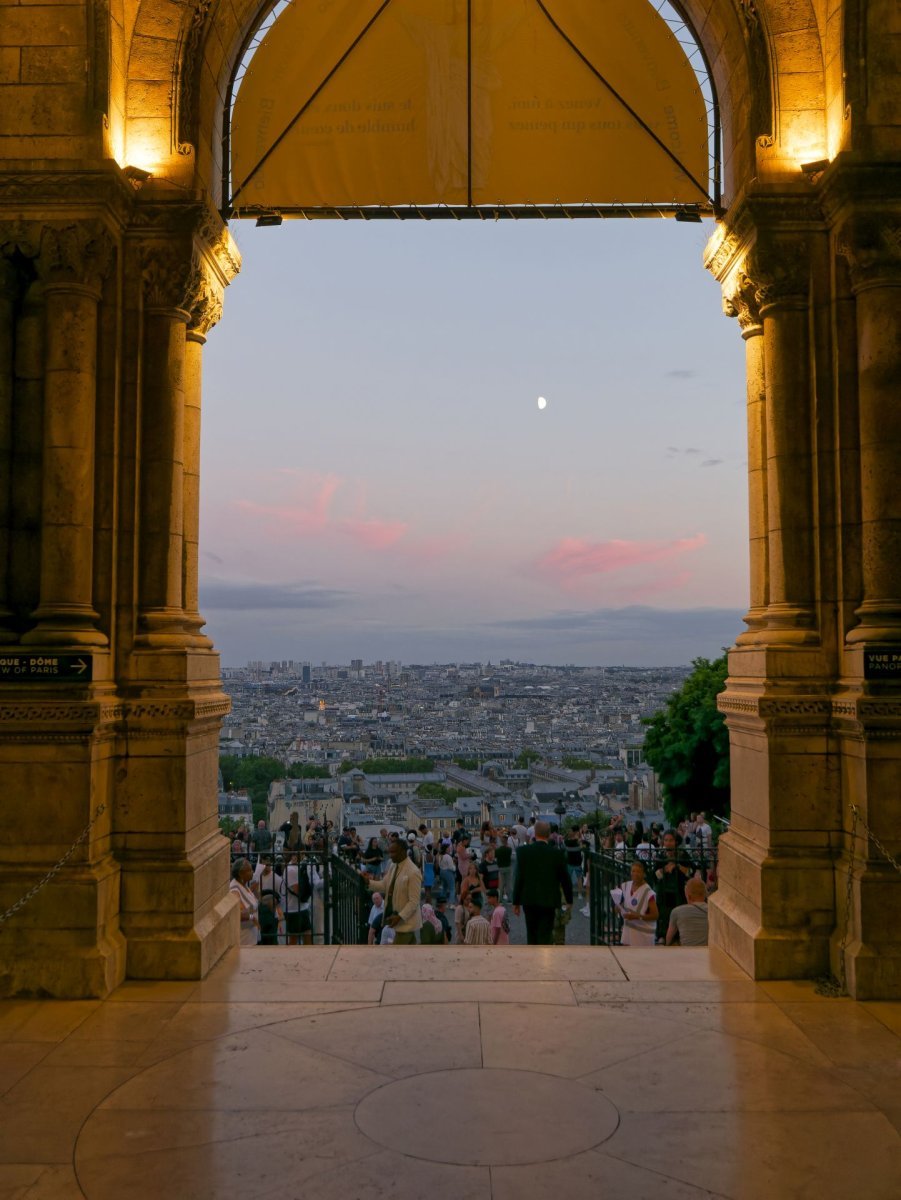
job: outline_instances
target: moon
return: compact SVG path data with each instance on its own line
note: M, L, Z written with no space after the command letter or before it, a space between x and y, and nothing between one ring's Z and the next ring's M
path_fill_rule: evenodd
M537 400L537 405L540 410L545 409L547 405L547 401L545 397L539 396Z

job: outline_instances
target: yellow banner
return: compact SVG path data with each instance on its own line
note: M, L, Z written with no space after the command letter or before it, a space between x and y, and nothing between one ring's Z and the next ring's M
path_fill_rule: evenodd
M649 0L297 0L279 16L253 57L236 97L232 126L232 200L235 210L262 208L283 211L372 206L610 204L706 204L709 154L706 106L696 76L681 45Z

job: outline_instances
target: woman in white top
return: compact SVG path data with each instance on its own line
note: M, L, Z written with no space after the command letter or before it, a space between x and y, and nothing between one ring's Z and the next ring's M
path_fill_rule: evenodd
M631 866L631 879L622 885L622 899L620 910L624 922L621 934L621 945L637 947L654 947L658 912L655 893L646 880L644 863L637 859Z
M241 910L240 945L257 945L259 938L259 920L258 916L259 900L250 887L250 882L253 876L253 867L246 858L241 858L234 863L229 889L237 895Z

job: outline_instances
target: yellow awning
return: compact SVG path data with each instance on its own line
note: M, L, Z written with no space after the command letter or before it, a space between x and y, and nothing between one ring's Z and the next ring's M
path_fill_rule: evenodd
M708 206L709 141L706 104L693 68L677 38L649 0L295 0L276 20L252 59L236 96L231 131L232 207L236 210L276 210L284 213L375 206L515 206L643 204Z

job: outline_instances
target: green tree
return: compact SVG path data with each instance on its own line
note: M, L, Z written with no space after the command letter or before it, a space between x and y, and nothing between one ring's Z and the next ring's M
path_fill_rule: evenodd
M415 792L417 796L424 799L433 799L440 800L450 805L458 798L470 794L463 790L433 782L427 781L419 785Z
M596 769L596 765L589 759L573 756L563 756L562 765L569 770L578 771L583 771Z
M260 820L268 820L268 799L269 785L273 780L286 778L286 766L278 760L268 757L246 757L222 756L220 760L220 768L226 789L231 790L247 790L251 798L254 824Z
M707 814L728 815L730 800L729 764L729 741L724 717L716 707L717 695L724 690L727 671L727 657L725 653L713 662L703 657L693 660L693 670L680 689L670 697L664 709L650 720L644 747L644 757L657 773L663 788L665 812L668 820L674 825L693 811L704 810Z
M474 771L478 770L479 766L479 759L462 756L456 756L452 761L463 770Z
M298 779L326 779L330 778L330 773L327 767L315 764L303 763L295 763L288 770L288 777Z
M542 760L542 756L539 752L526 748L521 751L517 756L515 760L515 766L519 769L528 769L533 762Z
M434 761L428 758L412 757L408 758L372 758L357 762L344 762L338 770L343 774L355 769L359 769L370 775L375 774L428 774L434 770Z

